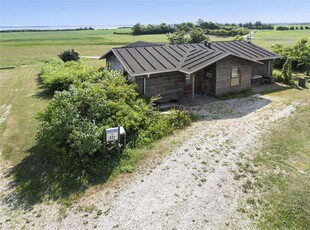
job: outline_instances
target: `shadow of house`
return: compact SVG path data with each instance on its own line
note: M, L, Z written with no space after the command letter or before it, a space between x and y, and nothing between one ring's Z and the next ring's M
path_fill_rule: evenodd
M192 112L199 117L200 120L207 120L230 119L234 119L242 117L250 114L270 104L271 100L263 98L259 95L252 95L252 96L244 98L233 99L217 101L202 105L194 106L187 108Z

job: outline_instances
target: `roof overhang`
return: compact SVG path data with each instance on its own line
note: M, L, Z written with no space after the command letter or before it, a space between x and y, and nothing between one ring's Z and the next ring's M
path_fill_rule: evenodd
M99 59L99 60L104 59L113 52L113 49L112 49L108 51L102 55Z
M277 55L277 56L270 58L264 58L257 60L260 61L273 60L284 57L280 55Z

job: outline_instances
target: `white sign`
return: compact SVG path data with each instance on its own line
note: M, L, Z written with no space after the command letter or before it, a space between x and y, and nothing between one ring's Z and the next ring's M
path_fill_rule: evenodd
M116 127L117 128L112 128L106 129L106 142L114 141L118 140L118 128Z
M106 142L117 141L118 139L118 127L116 127L112 128L106 129ZM121 125L120 130L120 135L125 134L125 131L123 127Z

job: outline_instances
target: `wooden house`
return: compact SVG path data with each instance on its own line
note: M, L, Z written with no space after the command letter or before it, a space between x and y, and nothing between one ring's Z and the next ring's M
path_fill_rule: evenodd
M219 42L190 44L170 45L166 45L139 41L120 48L114 48L103 55L99 59L106 59L106 63L107 67L115 70L123 71L128 78L136 83L140 92L150 96L160 95L163 99L170 100L175 99L187 95L191 95L194 101L195 94L200 94L204 95L208 94L216 96L243 90L250 89L253 83L262 82L262 77L270 77L272 73L272 61L280 56L250 42L244 41Z

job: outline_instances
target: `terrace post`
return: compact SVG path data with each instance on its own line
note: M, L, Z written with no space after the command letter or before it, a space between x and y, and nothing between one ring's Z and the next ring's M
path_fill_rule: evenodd
M192 79L192 102L196 101L195 100L195 74L191 74L190 76Z
M146 83L146 77L144 77L143 80L143 93L146 94L146 86L147 88Z

